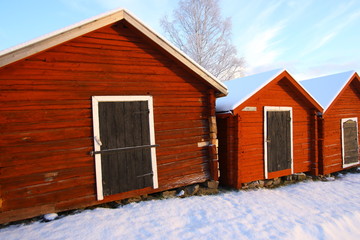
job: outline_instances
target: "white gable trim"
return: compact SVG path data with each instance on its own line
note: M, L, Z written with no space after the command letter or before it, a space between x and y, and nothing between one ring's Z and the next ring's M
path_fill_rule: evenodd
M216 79L213 75L190 58L184 53L179 49L172 44L156 33L143 23L132 15L125 11L124 12L124 18L127 20L136 28L152 40L166 50L172 55L174 56L188 67L195 72L201 77L205 79L219 90L224 94L227 95L227 89L225 85Z
M137 29L144 34L161 47L168 52L185 65L202 78L219 91L222 96L227 95L227 89L225 85L218 80L211 74L191 59L180 50L160 36L131 14L123 9L117 9L89 19L59 30L28 42L0 52L0 67L2 67L40 52L90 32L123 19L124 19Z
M320 103L317 99L318 99L318 94L312 90L313 94L310 93L310 91L311 87L307 87L304 85L304 81L305 82L317 81L317 79L328 77L333 77L331 76L336 75L338 74L334 74L320 77L309 79L307 79L299 81L300 84L307 93L323 108L323 114L327 113L326 112L333 103L337 98L343 90L349 83L354 77L356 73L355 71L349 71L350 75L349 77L336 92L331 98L330 101L325 103L325 102ZM317 90L319 91L323 91L322 87L319 86ZM348 72L343 72L346 73ZM342 73L337 73L340 74Z
M285 71L287 70L283 69L279 69L277 73L276 73L271 77L265 81L265 82L260 85L252 92L247 95L243 98L236 102L232 105L231 106L229 110L233 110L235 109L243 103L254 95L258 92L265 87L276 78ZM232 89L232 91L240 90L242 89Z
M124 11L120 10L117 10L91 18L70 26L42 36L33 40L5 50L0 53L0 67L4 66L11 63L22 59L45 50L52 47L80 36L112 23L120 20L124 18Z
M322 113L326 114L325 113L337 98L350 81L353 77L355 73L356 72L354 72L341 87L337 92L330 102L329 102L327 106L324 106L324 112Z
M323 108L317 100L297 81L292 76L286 69L275 69L270 71L259 73L253 75L247 76L237 79L230 80L225 82L225 84L228 88L230 92L228 96L217 100L216 112L219 112L235 110L237 108L272 82L276 79L281 80L280 77L282 75L297 89L296 92L297 92L310 101L312 105L313 105L320 110L321 112ZM262 74L266 74L272 72L266 76L258 77ZM256 85L252 84L256 82L258 83Z

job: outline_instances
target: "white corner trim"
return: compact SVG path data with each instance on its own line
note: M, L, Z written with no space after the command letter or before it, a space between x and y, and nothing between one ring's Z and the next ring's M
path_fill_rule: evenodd
M270 106L264 106L264 141L264 165L265 179L268 179L268 172L267 145L267 112L272 111L289 111L291 120L290 121L290 125L291 151L291 171L292 175L294 173L293 166L293 111L292 107L288 107Z
M115 102L138 101L147 101L149 110L149 118L150 140L150 145L155 145L154 117L153 112L153 100L152 96L93 96L92 99L93 131L94 137L94 151L99 151L101 150L98 139L101 139L100 133L99 122L99 115L98 102ZM101 154L95 154L95 167L96 179L97 199L99 201L104 199L102 183L102 173L101 158ZM158 188L158 178L157 167L156 152L156 148L151 148L151 160L153 175L153 188L156 189Z
M352 118L345 118L341 119L341 132L342 154L342 167L345 168L360 164L359 163L359 161L353 163L345 164L345 150L344 141L345 143L344 136L344 130L343 125L346 121L351 120L356 122L356 131L358 134L358 118L356 117ZM358 145L359 147L359 141L358 136L357 134L357 139Z

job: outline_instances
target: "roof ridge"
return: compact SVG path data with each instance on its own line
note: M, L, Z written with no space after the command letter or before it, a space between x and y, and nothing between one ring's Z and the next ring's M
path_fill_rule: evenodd
M354 75L356 72L353 70L338 73L330 74L318 77L307 79L299 81L299 83L324 107L324 113L338 96ZM327 87L325 91L321 91L325 83Z

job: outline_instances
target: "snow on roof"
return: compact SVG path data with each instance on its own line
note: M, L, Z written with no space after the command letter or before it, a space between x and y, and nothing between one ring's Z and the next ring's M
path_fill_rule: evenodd
M224 83L228 89L229 93L226 97L221 98L217 99L216 104L216 112L226 112L234 109L262 88L279 75L285 70L283 69L276 69L270 71L264 72L257 74L235 79L228 81L224 82Z
M180 50L131 14L126 9L116 9L72 25L53 32L19 45L0 51L0 67L2 67L40 52L57 45L110 24L124 19L141 32L181 62L219 91L219 96L224 96L228 94L226 86L215 77Z
M320 104L324 107L324 113L327 109L343 89L354 74L354 70L325 76L304 80L300 81L300 83Z

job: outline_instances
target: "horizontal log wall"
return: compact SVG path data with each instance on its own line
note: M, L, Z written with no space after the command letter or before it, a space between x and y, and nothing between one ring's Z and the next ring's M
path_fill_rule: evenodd
M321 174L327 174L343 170L342 163L342 154L341 131L341 118L350 118L357 117L360 122L360 87L359 80L355 79L342 93L330 108L326 111L324 115L323 128L324 139L323 140L323 162L322 164L323 166ZM360 136L359 134L358 140Z
M303 172L310 172L312 161L315 157L314 146L314 134L315 134L313 113L314 109L307 99L303 96L285 79L276 82L272 82L250 98L236 109L235 112L239 117L237 134L239 139L238 146L238 171L237 186L241 186L242 183L265 179L264 166L264 106L273 106L292 107L293 113L293 146L294 154L293 159L294 169L294 173ZM242 111L243 108L248 106L251 107L256 107L258 111ZM270 177L276 177L283 176L279 173L272 173Z
M149 188L107 197L103 202L144 194L204 181L209 179L209 154L207 146L198 147L198 143L209 141L209 86L141 35L125 23L114 26L108 26L70 41L28 58L0 69L0 120L1 128L0 147L1 153L0 171L0 223L34 216L49 212L55 212L99 203L96 199L94 158L88 154L93 150L92 115L91 96L112 95L153 95L156 144L161 145L156 149L157 155L159 189L155 190Z

